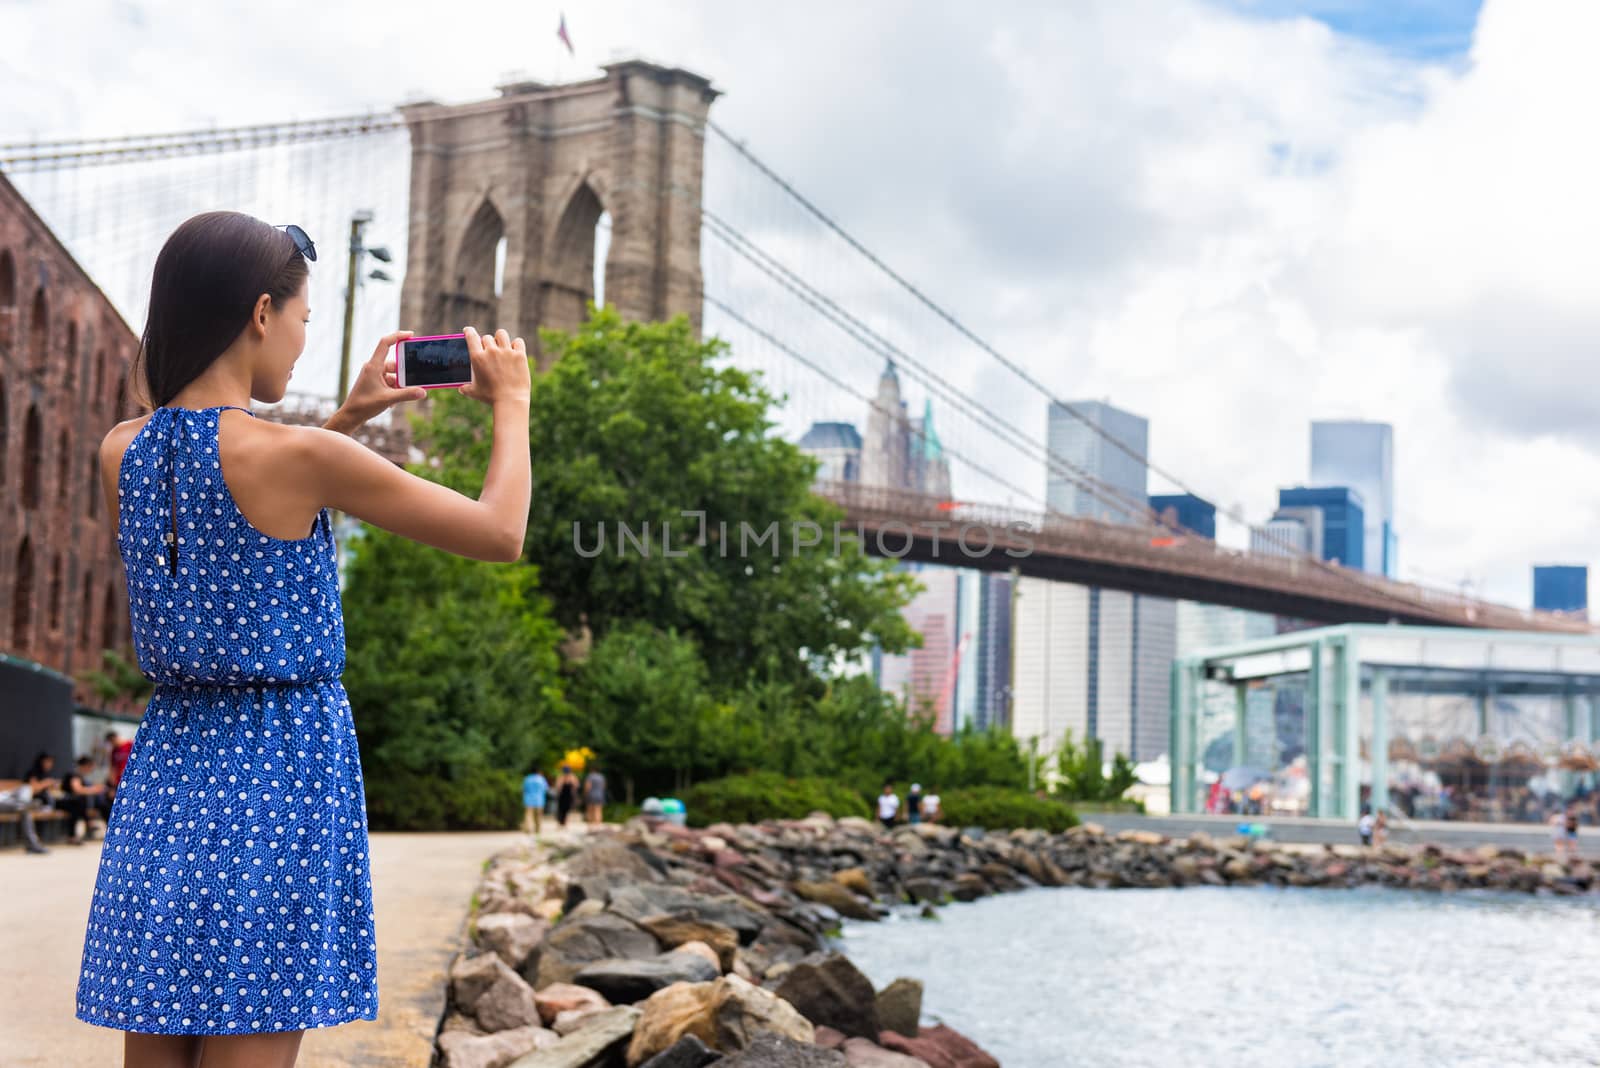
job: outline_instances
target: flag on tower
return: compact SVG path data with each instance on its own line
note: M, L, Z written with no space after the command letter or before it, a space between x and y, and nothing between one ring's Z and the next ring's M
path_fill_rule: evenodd
M576 56L565 22L564 11L560 16L557 36L566 47L570 55Z

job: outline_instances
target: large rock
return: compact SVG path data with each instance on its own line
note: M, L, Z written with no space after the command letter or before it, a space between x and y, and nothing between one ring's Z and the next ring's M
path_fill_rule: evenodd
M808 1044L814 1040L815 1029L793 1006L770 991L755 986L731 974L713 982L676 984L658 991L640 1006L642 1013L628 1050L627 1064L635 1066L664 1051L686 1035L693 1035L717 1049L728 1051L746 1048L759 1034L774 1033Z
M515 1060L507 1068L602 1068L620 1059L623 1048L633 1031L640 1011L630 1006L618 1006L593 1015L582 1028L563 1037L554 1043Z
M844 956L836 952L810 955L785 973L774 990L778 995L791 1003L813 1024L830 1026L849 1036L877 1039L881 1029L872 983Z
M657 991L640 1005L641 1013L627 1051L627 1064L632 1068L656 1057L686 1037L693 1037L706 1042L715 1042L714 1015L718 984L711 982L674 984Z
M815 1034L814 1026L790 1003L772 992L752 984L736 976L730 975L719 980L713 1011L715 1046L725 1051L747 1048L759 1034L773 1033L785 1036L800 1042L811 1043Z
M555 983L535 992L535 1001L542 1020L550 1026L561 1013L577 1011L596 1012L611 1007L604 997L591 988L567 983Z
M950 895L950 889L944 881L938 878L929 876L915 876L904 880L903 885L906 894L913 903L928 902L941 905Z
M644 917L640 922L640 926L655 936L662 946L673 949L692 941L704 943L716 952L721 970L728 971L733 967L734 957L739 947L738 933L726 924L698 920L690 916L660 915Z
M964 1036L946 1026L940 1025L933 1028L923 1028L917 1038L909 1038L890 1031L883 1032L879 1037L880 1044L887 1049L919 1058L932 1068L999 1068L998 1061Z
M890 1051L862 1038L850 1038L841 1046L847 1062L853 1068L930 1068L926 1061L906 1054Z
M610 894L608 910L637 924L653 917L676 917L723 925L735 931L741 944L747 945L757 937L768 921L766 913L733 894L702 895L679 887L667 885L641 886L620 887Z
M631 1004L646 999L659 990L679 982L695 983L713 980L720 976L719 968L697 953L678 950L645 960L603 960L588 964L575 975L574 981L597 991L614 1004Z
M840 1052L793 1040L774 1033L761 1034L749 1047L716 1063L720 1068L846 1068L848 1062Z
M655 937L624 917L610 913L595 915L567 920L551 931L523 969L525 976L531 971L534 985L541 989L552 983L569 983L587 964L602 960L654 958L661 950Z
M558 1041L558 1035L534 1024L490 1034L477 1034L464 1030L450 1030L441 1034L438 1043L443 1068L503 1068L512 1061L532 1051L546 1047Z
M721 1054L711 1049L702 1041L693 1035L686 1034L670 1047L643 1064L640 1068L699 1068L720 1060Z
M865 871L859 867L852 867L843 870L834 872L832 877L834 881L852 892L869 898L873 896L873 888L870 880Z
M704 942L696 941L688 941L677 947L673 952L677 953L692 954L699 956L716 969L719 975L724 970L722 957L711 947Z
M804 899L829 906L843 916L860 920L876 920L877 916L870 906L845 887L831 880L823 882L798 881L793 884L793 891Z
M458 1009L473 1016L484 1031L493 1032L542 1024L531 987L495 954L483 954L477 957L458 961L451 973L452 992Z
M549 923L529 915L509 912L479 915L475 922L477 942L481 947L496 954L512 969L520 970L549 928Z
M897 978L876 995L875 1001L880 1027L884 1030L894 1031L908 1037L916 1037L919 1032L921 1009L924 989L921 981L909 978Z

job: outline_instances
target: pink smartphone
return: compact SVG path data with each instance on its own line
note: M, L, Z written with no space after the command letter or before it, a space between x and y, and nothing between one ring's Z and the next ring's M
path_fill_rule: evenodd
M397 383L400 388L415 387L430 388L457 387L472 382L470 355L464 333L407 338L397 343L396 364Z

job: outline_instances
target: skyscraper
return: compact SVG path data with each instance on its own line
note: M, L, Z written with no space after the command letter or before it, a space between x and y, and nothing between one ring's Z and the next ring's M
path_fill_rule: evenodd
M1340 563L1343 567L1364 570L1365 538L1364 502L1360 493L1353 488L1342 486L1285 488L1279 490L1279 508L1273 519L1274 523L1286 519L1299 521L1308 531L1306 550L1323 560Z
M1100 739L1108 756L1119 751L1141 761L1167 751L1170 673L1176 642L1176 601L1037 579L1020 580L1016 618L1013 734L1020 738L1038 737L1041 750L1052 749L1069 729L1079 741L1091 736ZM1145 452L1148 442L1148 421L1104 402L1051 403L1048 412L1049 448L1062 465L1111 488L1095 494L1053 468L1047 474L1046 498L1052 510L1114 522L1141 522L1148 506Z
M1567 613L1587 618L1588 570L1586 565L1540 565L1533 568L1534 597L1533 604L1534 610Z
M1392 427L1385 423L1354 421L1316 421L1311 424L1311 484L1319 486L1346 486L1358 491L1364 507L1362 558L1365 570L1392 578L1398 577L1398 538L1395 528L1394 451ZM1341 557L1347 565L1355 558Z
M1185 529L1212 540L1216 538L1216 509L1214 505L1192 494L1167 494L1149 496L1149 507L1164 521L1175 522Z
M1047 448L1065 470L1058 470L1054 464L1047 472L1046 502L1051 511L1124 523L1142 521L1147 495L1148 420L1100 401L1052 402L1048 408ZM1068 476L1080 470L1108 488L1095 494Z
M881 375L868 417L866 438L863 443L861 481L865 486L901 490L909 489L906 477L910 435L905 403L901 396L899 379L893 361L888 361Z
M947 499L951 494L950 468L934 424L931 400L925 400L923 415L916 419L909 419L894 362L886 361L868 417L866 437L861 447L861 481L864 485L932 495Z
M861 477L862 440L854 425L843 422L814 422L797 445L800 449L818 460L820 465L816 477L817 482L859 482Z

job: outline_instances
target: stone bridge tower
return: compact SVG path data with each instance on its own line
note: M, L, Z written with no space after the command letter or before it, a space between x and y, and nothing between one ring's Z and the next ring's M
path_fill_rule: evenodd
M710 104L718 94L705 77L639 60L606 65L604 77L563 86L523 82L500 87L500 99L454 106L419 104L404 106L412 143L408 261L402 292L402 324L421 333L454 333L466 325L520 332L534 348L538 326L569 330L585 321L585 303L594 297L595 228L603 212L610 213L611 233L605 268L605 300L629 319L660 320L685 312L699 330L702 286L700 243L704 129ZM496 287L496 257L502 238L505 244L501 285Z

